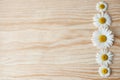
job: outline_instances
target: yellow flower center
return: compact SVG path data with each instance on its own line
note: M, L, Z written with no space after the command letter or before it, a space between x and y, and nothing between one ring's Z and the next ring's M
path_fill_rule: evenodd
M99 38L100 43L101 42L105 42L107 39L108 38L104 35L100 35Z
M104 53L101 57L102 61L104 61L108 60L108 56L105 54Z
M108 70L105 68L102 69L102 74L104 74L104 75L108 73Z
M99 8L102 9L106 8L105 7L105 5L104 4L100 4Z
M106 21L107 20L103 17L102 17L100 18L99 19L99 23L104 24Z

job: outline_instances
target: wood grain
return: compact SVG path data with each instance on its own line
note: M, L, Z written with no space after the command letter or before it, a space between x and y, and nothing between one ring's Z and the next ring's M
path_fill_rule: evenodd
M113 64L110 66L112 70L112 75L107 79L102 79L97 72L99 67L96 62L95 59L96 54L99 50L94 47L91 42L91 38L92 34L96 29L93 24L92 18L97 12L95 8L96 3L101 0L0 0L0 80L120 80L120 0L106 0L109 5L109 9L108 11L112 18L113 22L111 26L111 29L115 35L115 41L113 46L110 50L114 53L114 57Z

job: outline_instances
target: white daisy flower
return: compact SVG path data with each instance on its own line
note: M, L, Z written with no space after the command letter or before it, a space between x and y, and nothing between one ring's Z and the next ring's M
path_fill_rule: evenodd
M100 2L98 2L96 6L96 10L100 12L103 12L107 10L108 6L106 2L102 1Z
M111 73L111 69L105 66L101 66L101 68L100 66L98 71L101 77L105 78L109 77Z
M100 30L99 28L97 32L96 30L93 34L92 39L93 45L98 47L99 48L103 49L104 47L104 49L108 48L112 46L114 39L114 35L113 37L112 31L109 30L105 28L101 28Z
M94 20L93 24L97 27L100 28L101 27L105 27L106 28L111 25L111 20L110 16L106 13L101 13L103 14L96 14L93 18L93 22Z
M97 53L96 58L96 60L98 64L107 66L109 66L107 65L112 63L112 57L113 55L111 54L113 53L107 50L101 50Z

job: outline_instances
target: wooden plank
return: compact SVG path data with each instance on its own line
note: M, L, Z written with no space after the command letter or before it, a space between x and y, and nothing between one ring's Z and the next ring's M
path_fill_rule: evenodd
M93 31L97 30L92 23L93 23L92 18L94 15L98 13L95 9L96 3L101 0L1 0L0 3L0 79L3 80L100 80L102 79L97 72L99 67L96 62L95 59L96 54L99 50L92 45L91 38ZM120 4L120 0L105 0L109 5L108 11L112 18L113 22L110 27L115 35L115 41L113 46L110 50L114 53L114 57L113 64L110 66L112 70L112 74L109 78L103 80L120 80L120 30Z

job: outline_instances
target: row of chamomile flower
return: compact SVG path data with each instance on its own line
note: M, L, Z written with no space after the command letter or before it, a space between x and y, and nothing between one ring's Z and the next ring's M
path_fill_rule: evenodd
M111 72L110 68L108 67L110 63L111 64L112 63L112 59L113 55L112 52L111 52L108 50L106 49L109 48L113 45L114 37L115 36L111 33L113 32L108 29L111 24L111 19L109 15L107 15L109 14L104 12L107 10L108 6L106 2L102 1L98 3L97 2L96 9L96 10L100 12L100 14L96 14L93 18L93 22L94 20L93 24L97 27L98 27L98 30L94 32L92 37L92 41L94 45L95 46L100 49L102 49L97 53L96 58L97 63L102 67L99 67L98 73L99 71L100 76L105 77L105 78L109 76Z

